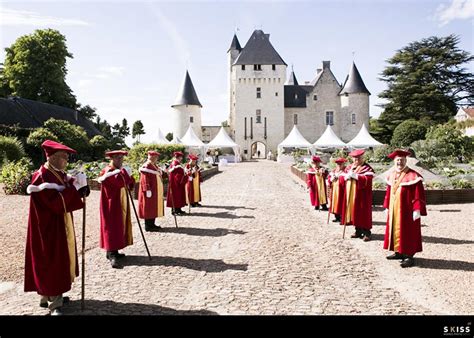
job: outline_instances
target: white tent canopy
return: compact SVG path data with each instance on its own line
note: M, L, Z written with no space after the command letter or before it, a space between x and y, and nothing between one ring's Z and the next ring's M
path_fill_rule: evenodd
M375 147L383 145L383 144L379 142L370 135L365 124L363 124L359 132L347 145L351 147L357 147L362 148Z
M158 129L158 137L156 141L157 144L170 144L170 143L164 136L161 130L162 129Z
M302 135L299 131L296 125L295 124L293 128L291 131L288 135L278 146L279 150L285 147L306 148L311 148L312 144L307 141Z
M180 138L176 136L174 136L172 140L171 142L170 140L170 144L183 144Z
M313 145L317 148L337 148L346 146L346 145L335 133L332 129L330 125L328 125L325 131L321 136Z
M232 148L234 152L235 158L235 162L239 162L239 157L240 152L239 149L239 145L234 142L225 131L224 127L221 127L221 128L216 136L209 143L205 145L206 149L211 148Z
M199 138L194 131L191 125L190 125L184 136L181 139L182 144L189 147L196 147L200 148L205 146L204 144Z

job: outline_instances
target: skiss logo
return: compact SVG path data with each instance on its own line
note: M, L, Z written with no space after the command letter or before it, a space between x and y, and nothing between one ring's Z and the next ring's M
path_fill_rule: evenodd
M468 325L462 326L458 326L460 325L454 326L444 326L443 329L443 334L446 336L470 336L471 330L471 322L470 322L466 324Z

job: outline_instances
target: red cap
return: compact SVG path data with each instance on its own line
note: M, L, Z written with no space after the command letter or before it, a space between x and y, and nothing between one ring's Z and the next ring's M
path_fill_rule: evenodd
M115 155L128 155L128 152L126 151L118 150L114 150L116 151L111 151L104 153L109 157L111 157Z
M161 154L156 151L148 151L148 155L151 156L158 156Z
M395 159L395 157L404 157L409 156L412 154L409 152L401 149L397 149L387 156L391 159Z
M343 163L347 162L347 159L341 157L337 159L336 158L335 163L339 164L343 164Z
M312 161L315 162L322 162L320 157L318 156L312 156Z
M53 154L58 151L64 151L70 153L77 153L77 151L62 144L51 140L46 140L41 145L44 150L47 157L51 156Z
M173 156L176 157L183 157L183 153L181 151L177 151L173 153Z
M358 157L364 154L365 152L365 150L363 149L356 149L349 153L349 156L354 157Z
M194 160L194 161L198 160L198 156L197 156L193 154L189 154L188 157L190 160Z

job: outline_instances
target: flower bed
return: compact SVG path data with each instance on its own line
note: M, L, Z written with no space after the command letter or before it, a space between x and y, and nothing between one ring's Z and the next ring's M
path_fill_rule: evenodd
M425 189L427 204L444 204L467 203L474 203L474 189L469 188L467 189L437 189L431 190ZM385 194L385 190L377 190L373 189L373 205L382 205L384 200ZM306 184L306 175L304 171L300 170L293 166L291 168L291 172L295 175Z

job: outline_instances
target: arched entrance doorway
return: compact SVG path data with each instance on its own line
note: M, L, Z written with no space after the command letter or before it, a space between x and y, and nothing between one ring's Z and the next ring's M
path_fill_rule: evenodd
M254 159L262 159L266 158L266 147L264 143L259 141L255 142L251 145L251 158Z

